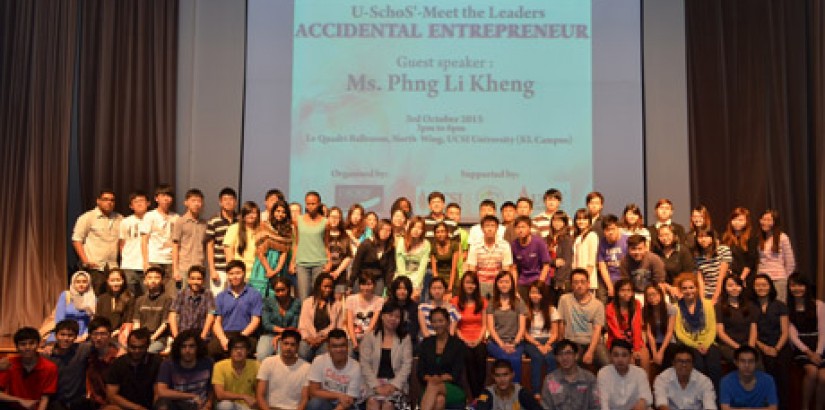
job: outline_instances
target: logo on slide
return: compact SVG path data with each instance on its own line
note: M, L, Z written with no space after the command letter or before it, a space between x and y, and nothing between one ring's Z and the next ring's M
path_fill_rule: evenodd
M353 204L358 203L362 205L366 211L381 211L384 201L384 191L383 186L377 185L337 185L335 191L335 203L348 207Z

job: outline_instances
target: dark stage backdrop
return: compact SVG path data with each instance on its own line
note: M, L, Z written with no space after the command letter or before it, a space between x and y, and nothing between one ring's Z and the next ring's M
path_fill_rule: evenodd
M0 334L9 334L22 325L39 326L55 305L58 295L67 285L67 245L74 216L66 217L72 137L76 138L80 180L79 187L84 209L93 208L98 189L113 186L119 198L118 209L127 209L127 195L133 189L154 187L160 182L175 182L175 148L178 2L161 0L118 2L95 0L7 0L0 3L0 170L0 297Z
M686 1L686 14L691 172L691 197L695 205L701 202L710 208L716 229L723 229L734 206L743 206L751 210L753 222L757 228L760 215L767 208L777 208L794 247L799 270L821 283L825 272L823 249L825 245L825 101L825 9L823 0L777 1L766 0L728 1Z

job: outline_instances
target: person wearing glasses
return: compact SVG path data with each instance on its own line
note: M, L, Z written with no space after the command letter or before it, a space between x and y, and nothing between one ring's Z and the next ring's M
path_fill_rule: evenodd
M589 371L577 365L576 360L579 350L579 345L568 339L563 339L556 343L553 350L558 367L552 372L547 375L544 381L541 393L541 405L544 410L600 410L600 404L596 377Z
M482 392L477 401L477 410L516 410L520 409L529 410L540 410L541 407L534 397L525 389L522 388L519 383L514 383L514 373L512 365L509 361L502 359L497 359L492 366L492 377L494 383Z
M661 410L716 409L716 394L712 383L710 379L694 368L693 364L695 352L684 345L676 345L673 356L672 367L665 370L657 376L654 382L655 408Z
M81 269L92 273L92 287L96 293L104 292L105 280L104 270L108 267L116 267L118 258L120 225L123 218L115 209L115 192L110 189L104 189L99 192L96 202L96 207L82 214L77 220L74 227L71 240L81 264Z

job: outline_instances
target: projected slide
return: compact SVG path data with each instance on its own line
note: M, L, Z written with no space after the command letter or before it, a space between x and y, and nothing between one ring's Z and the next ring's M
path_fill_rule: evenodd
M291 200L301 200L304 191L319 190L325 203L346 207L357 202L385 217L393 200L401 195L411 199L417 213L427 213L427 194L435 189L445 193L448 202L460 202L468 219L475 217L478 202L488 197L500 203L528 195L540 206L543 192L553 186L577 203L595 186L594 131L597 89L616 85L594 77L594 34L600 27L593 21L595 2L574 0L475 1L470 3L437 0L396 2L307 0L288 2L250 1L248 13L247 84L243 185L259 191L276 186L288 192ZM641 130L626 145L641 146ZM262 192L243 192L247 199L259 200ZM633 155L641 171L641 148ZM629 177L638 183L634 165ZM640 87L632 83L631 92L640 93ZM631 49L638 49L637 38Z
M312 2L295 3L292 128L290 192L311 186L333 196L335 204L359 203L380 209L395 198L415 192L419 208L426 208L426 195L433 190L443 190L450 200L473 205L485 198L509 198L546 189L548 180L527 177L547 165L565 163L566 175L557 175L554 183L589 188L592 183L590 6L581 0L555 1L529 1L506 7L475 2L467 6L443 7L442 2L431 0L412 4L395 2L379 6L369 2L331 2L320 8Z

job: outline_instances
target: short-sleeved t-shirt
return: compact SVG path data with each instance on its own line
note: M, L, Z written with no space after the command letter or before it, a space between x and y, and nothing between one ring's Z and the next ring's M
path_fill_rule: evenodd
M429 302L425 302L418 305L419 312L423 314L426 326L430 334L434 334L434 329L431 324L429 316L431 311L436 307L433 303ZM449 303L444 303L441 307L447 309L450 319L451 323L456 323L460 321L462 317L460 313L455 306ZM423 333L422 335L421 335L423 340Z
M119 238L123 243L123 247L121 253L121 268L132 270L143 270L143 264L142 245L140 227L143 221L135 215L131 215L121 221L119 229Z
M256 382L260 364L255 360L247 359L243 369L240 374L236 373L233 367L231 359L224 359L215 364L213 371L211 383L214 385L220 385L227 391L233 393L251 396L255 397ZM236 400L237 403L244 404L243 400Z
M490 248L483 243L471 243L466 265L475 266L480 282L485 283L493 283L498 273L509 268L512 263L512 252L509 244L502 239L498 239Z
M179 245L178 260L178 264L177 268L183 274L187 273L191 266L196 265L204 266L206 258L205 239L206 235L207 225L205 220L192 218L189 214L185 214L178 218L173 227L171 237L173 242Z
M325 390L339 393L343 393L355 398L360 397L361 381L361 371L359 363L349 357L346 364L342 370L335 367L331 358L328 353L316 357L310 368L308 379L312 382L317 382L321 384L321 388Z
M752 302L747 302L747 305L741 305L737 308L729 307L728 311L728 315L724 315L721 303L715 306L715 311L717 323L724 325L725 333L731 338L739 344L746 344L748 340L751 326L758 318L758 311L756 306ZM744 315L746 307L750 310L747 317Z
M757 320L757 340L770 346L775 346L778 342L781 335L781 316L789 317L789 311L785 303L775 300L768 303L765 312L757 306L759 314Z
M494 302L490 301L487 307L486 313L493 315L495 325L495 329L501 340L506 343L512 342L515 338L519 329L519 317L527 314L527 308L520 299L517 299L511 308L506 310L495 307Z
M162 324L166 323L168 317L168 313L173 300L171 296L164 292L155 295L145 294L139 297L135 304L133 318L133 322L138 322L139 326L146 328L154 333Z
M150 211L145 214L140 229L142 235L149 235L147 248L148 250L148 262L159 264L172 264L172 240L171 242L172 226L178 217L176 213L170 212L164 215L156 209Z
M380 310L384 302L383 297L373 296L370 301L366 301L361 294L354 294L347 297L345 301L345 309L353 314L353 326L356 338L359 340L363 337L365 330L368 329L373 320L377 320L376 315Z
M0 389L6 393L16 397L32 400L39 400L44 395L50 395L57 393L58 375L58 369L56 365L47 359L39 356L38 360L31 372L26 372L21 360L20 356L11 356L9 360L10 367L4 371L0 371Z
M565 324L565 338L579 344L590 344L594 325L605 326L605 308L601 301L593 296L589 297L589 301L585 303L579 303L571 292L562 296L559 300L558 307L560 315Z
M734 371L725 376L720 383L720 403L724 405L728 405L733 408L762 408L778 404L778 399L775 384L773 378L769 375L761 371L756 371L756 384L752 390L745 390L739 380L738 371Z
M239 249L240 222L230 225L223 239L223 246L226 248L231 248L234 253L234 259L243 261L245 265L247 278L251 272L256 258L256 250L254 234L254 230L250 229L246 229L246 243L242 254Z
M527 286L539 279L543 265L550 263L550 257L548 248L546 243L539 235L532 235L529 244L523 246L518 238L511 242L512 259L518 270L518 285Z
M623 233L615 243L609 243L605 237L600 237L597 252L597 262L604 262L608 270L611 281L614 283L621 278L620 264L627 252L627 237Z
M136 365L132 363L132 359L127 355L121 356L114 361L108 371L104 376L105 384L119 386L118 394L127 400L147 408L151 408L153 404L154 392L154 385L157 378L161 362L160 357L152 354L148 354L143 361Z
M157 382L166 384L169 388L180 392L191 393L196 395L203 399L207 398L209 394L213 363L212 359L205 357L198 360L192 368L185 368L175 361L170 359L165 360L161 365L158 375Z
M215 303L215 314L221 317L221 325L225 331L242 331L250 322L253 316L261 317L263 306L262 298L259 292L250 286L246 286L242 292L236 296L231 289L227 289L218 294Z
M303 388L307 386L310 364L299 358L292 366L287 366L282 360L280 356L272 356L265 359L261 364L256 379L266 381L268 386L266 398L270 408L287 409L296 409L301 400L301 393Z
M535 338L549 338L550 334L550 325L545 326L544 314L537 310L533 312L528 331L529 335ZM559 314L557 309L551 306L549 316L548 318L551 323L562 320Z

